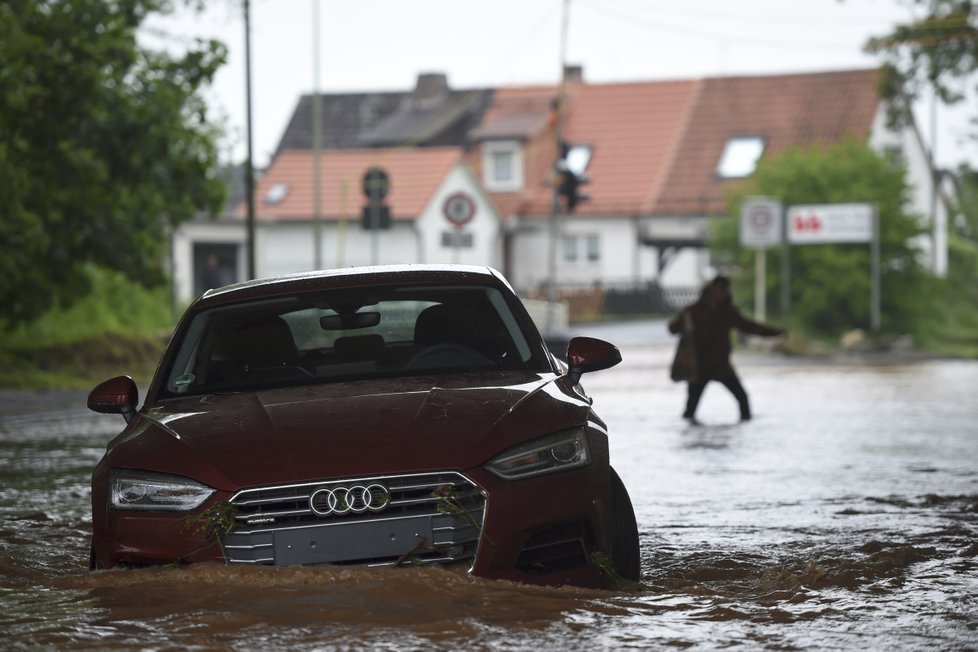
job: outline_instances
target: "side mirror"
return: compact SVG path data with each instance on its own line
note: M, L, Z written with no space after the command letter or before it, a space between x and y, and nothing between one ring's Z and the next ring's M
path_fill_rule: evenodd
M138 402L138 389L132 378L128 376L118 376L102 383L95 387L89 395L87 405L90 410L100 413L113 414L122 414L128 424L136 416L136 406Z
M569 366L567 378L571 385L577 385L583 373L609 368L621 362L621 354L617 347L603 340L587 337L576 337L571 339L568 345L566 358Z

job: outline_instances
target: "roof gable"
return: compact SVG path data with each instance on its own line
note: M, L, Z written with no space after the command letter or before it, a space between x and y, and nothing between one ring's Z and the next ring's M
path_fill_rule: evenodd
M370 147L410 146L423 147L459 146L465 143L470 130L478 124L494 93L487 89L451 90L442 74L421 74L416 89L406 92L320 93L320 119L323 149L348 149ZM289 150L313 148L314 95L310 94L301 97L281 139L276 154Z
M358 219L365 200L362 191L362 177L369 168L377 166L385 170L390 180L390 190L384 202L391 207L392 219L413 219L424 210L450 169L462 160L461 149L432 147L420 149L364 149L321 152L321 211L325 219ZM310 220L314 213L314 152L307 150L288 150L280 153L257 185L256 192L256 214L259 219L280 220ZM269 201L276 196L275 188L280 195L285 184L284 196L278 201ZM237 213L243 215L243 206Z

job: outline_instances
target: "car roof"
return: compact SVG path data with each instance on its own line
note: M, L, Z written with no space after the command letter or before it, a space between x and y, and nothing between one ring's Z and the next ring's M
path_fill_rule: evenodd
M511 287L498 271L490 267L453 264L405 264L351 267L321 270L251 280L207 291L198 299L195 309L227 303L312 291L345 288L384 286L408 284L443 283L465 285L486 285L502 286L512 291Z

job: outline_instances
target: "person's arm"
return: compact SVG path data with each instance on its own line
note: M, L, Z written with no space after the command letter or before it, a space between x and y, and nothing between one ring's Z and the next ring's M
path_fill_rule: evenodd
M734 319L733 323L734 327L743 332L766 337L778 336L783 334L787 331L782 328L771 326L750 320L744 317L737 308L733 308Z

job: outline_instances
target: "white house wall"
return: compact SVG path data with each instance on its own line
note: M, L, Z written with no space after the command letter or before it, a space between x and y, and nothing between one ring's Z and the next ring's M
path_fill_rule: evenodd
M493 206L466 168L460 163L448 173L421 214L415 219L394 221L391 228L374 234L361 228L359 214L343 223L332 219L321 222L321 265L326 268L379 264L456 263L502 267L500 221ZM260 278L309 271L315 268L314 227L311 220L279 221L258 219L255 230L255 273ZM240 245L238 279L246 278L245 259L246 226L243 220L230 219L221 222L197 221L184 225L173 236L174 277L179 299L185 303L193 298L193 253L195 243ZM445 199L459 191L472 198L475 208L472 220L457 229L448 221L443 210ZM472 247L445 246L441 238L446 231L471 237Z
M396 221L390 229L382 230L375 235L361 228L359 218L347 220L345 224L331 220L322 222L321 266L325 268L394 263L413 263L418 261L418 240L411 221ZM262 224L258 234L260 254L257 272L260 276L272 276L314 270L314 225L309 221L295 222L267 222ZM377 259L374 260L374 237L377 241Z
M561 217L556 248L557 285L561 286L599 284L605 286L617 284L635 284L650 280L655 277L656 262L654 249L638 245L638 220L629 216L591 217ZM525 220L515 228L512 240L510 281L519 289L525 292L545 286L549 275L550 229L547 219ZM564 236L577 237L581 242L590 235L598 238L598 260L587 260L584 249L579 249L577 260L569 262L564 255L563 240Z
M890 149L899 151L906 169L906 177L911 193L908 209L919 217L928 234L915 242L921 252L923 264L937 276L943 277L947 274L948 258L947 248L948 226L947 206L938 198L934 200L935 190L928 152L923 144L915 127L911 125L896 132L887 127L885 107L881 107L874 120L869 142L870 148L882 153Z

